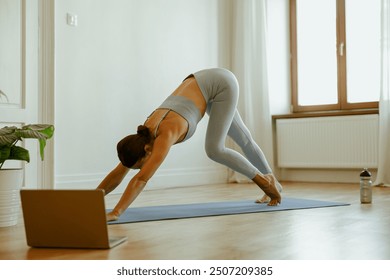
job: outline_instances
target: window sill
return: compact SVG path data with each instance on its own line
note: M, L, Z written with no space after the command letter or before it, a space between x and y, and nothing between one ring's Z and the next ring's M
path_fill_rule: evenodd
M327 111L310 112L294 113L277 115L273 115L272 118L274 120L280 119L299 118L306 118L321 117L342 116L360 115L373 114L379 114L379 109L361 109L357 110L349 110Z

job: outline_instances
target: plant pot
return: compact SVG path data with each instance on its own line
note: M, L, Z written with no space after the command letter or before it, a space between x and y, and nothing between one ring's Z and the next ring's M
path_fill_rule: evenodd
M12 226L17 224L20 210L20 190L22 186L23 182L23 176L24 174L23 169L0 169L0 227Z

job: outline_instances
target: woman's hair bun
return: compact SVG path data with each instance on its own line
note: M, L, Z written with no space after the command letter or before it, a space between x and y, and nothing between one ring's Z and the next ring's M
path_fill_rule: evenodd
M151 136L149 129L145 126L143 125L139 125L137 129L137 134L144 137L148 139L148 141L150 140Z

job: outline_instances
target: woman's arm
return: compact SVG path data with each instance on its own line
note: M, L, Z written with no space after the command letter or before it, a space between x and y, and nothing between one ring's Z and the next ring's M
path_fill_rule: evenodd
M130 170L124 166L120 163L104 178L104 179L99 185L96 189L102 189L105 191L105 195L109 193L117 187L122 181L128 172Z
M126 188L125 192L124 192L119 201L115 207L111 212L107 214L107 221L117 220L119 217L129 206L138 196L144 188L146 185L148 183L136 177L135 175L130 181Z
M138 196L144 188L149 180L154 174L162 163L166 157L171 147L175 142L175 138L166 136L164 137L159 136L155 139L151 153L150 157L147 160L143 165L138 173L131 179L126 188L126 189L118 203L115 207L111 212L107 214L107 221L116 220L129 206Z

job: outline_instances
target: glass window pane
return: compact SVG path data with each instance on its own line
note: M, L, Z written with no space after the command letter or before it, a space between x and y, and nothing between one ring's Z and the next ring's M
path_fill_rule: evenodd
M380 94L380 35L381 25L380 21L381 17L381 0L346 0L346 37L347 71L347 99L349 103L378 101Z
M298 104L303 106L306 105L315 105L338 104L337 81L337 53L336 46L337 42L336 25L336 1L310 0L297 0L297 49L298 79Z

